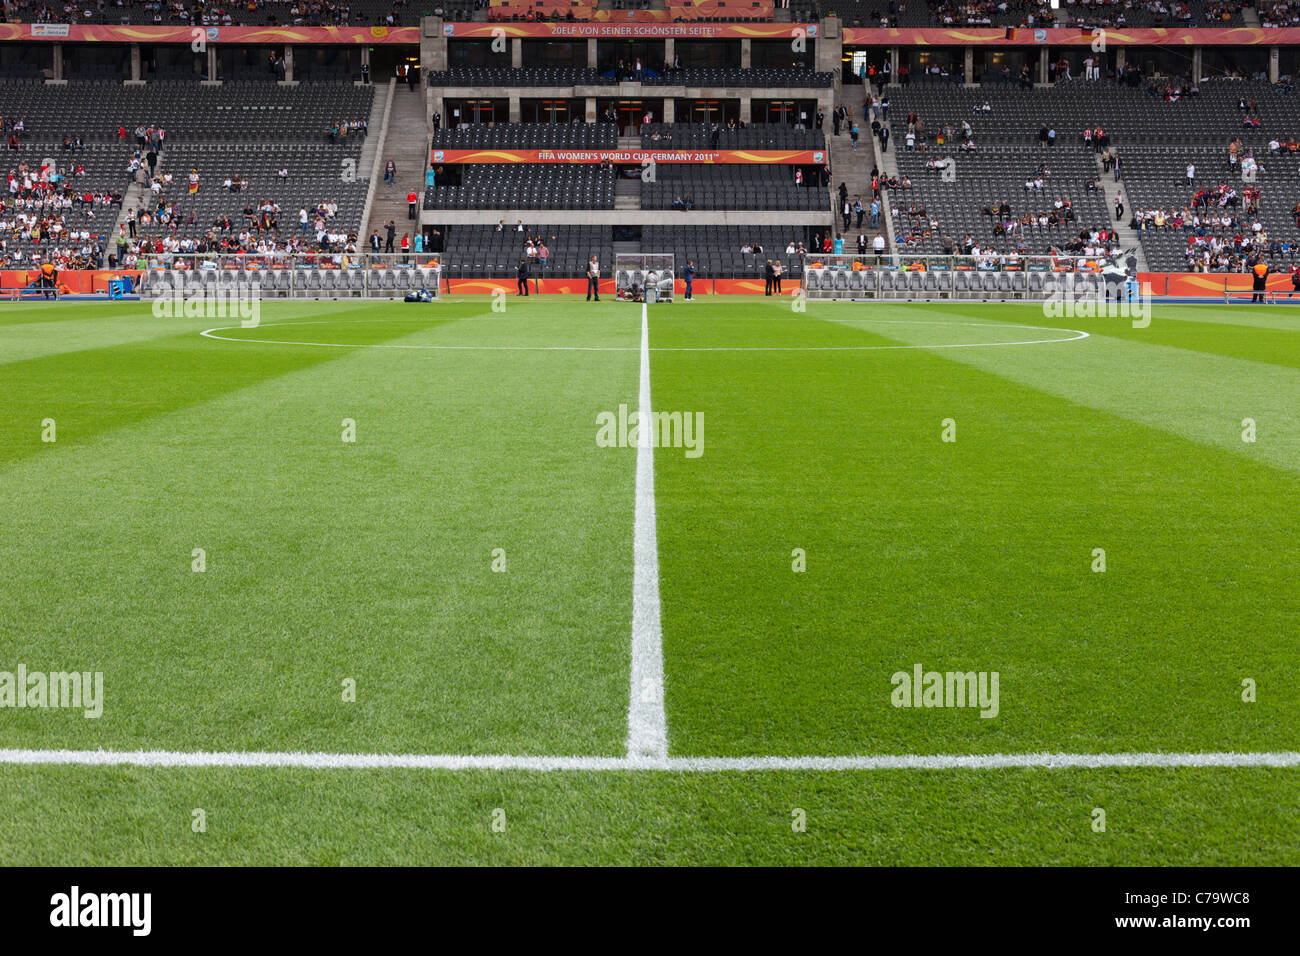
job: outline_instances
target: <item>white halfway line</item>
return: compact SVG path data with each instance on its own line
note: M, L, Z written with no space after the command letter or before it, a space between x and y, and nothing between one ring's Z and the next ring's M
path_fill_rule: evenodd
M827 772L893 770L1113 769L1248 768L1300 768L1300 752L1243 752L1025 753L1021 754L828 756L684 757L652 758L616 757L396 754L280 752L210 752L0 749L0 764L35 765L132 766L168 768L403 769L457 771L604 772L653 771L691 773L810 771Z
M633 603L627 752L629 760L660 761L667 759L667 736L663 678L662 631L654 486L654 465L650 429L643 424L638 430L635 485ZM642 302L638 422L646 423L651 420L650 368L647 306Z

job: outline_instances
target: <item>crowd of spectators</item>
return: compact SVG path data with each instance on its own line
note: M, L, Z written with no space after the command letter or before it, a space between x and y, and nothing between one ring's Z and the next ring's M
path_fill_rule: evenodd
M399 26L410 0L391 0L391 9L377 14L372 22L366 7L354 13L350 4L328 0L233 0L229 2L207 3L197 0L188 4L180 0L70 0L62 3L45 0L8 0L5 5L6 17L26 22L48 23L119 23L124 21L139 24L213 26L276 25L313 26L346 26L352 24Z
M101 233L110 229L122 202L122 193L116 190L94 189L85 185L85 167L73 161L61 165L51 158L38 162L22 161L8 171L5 194L0 202L0 253L8 264L22 265L43 260L53 260L62 268L97 268L101 260Z

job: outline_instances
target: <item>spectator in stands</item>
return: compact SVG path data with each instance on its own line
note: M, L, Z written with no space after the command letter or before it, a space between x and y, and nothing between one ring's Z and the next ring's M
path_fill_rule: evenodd
M395 233L395 222L391 219L385 228L386 232L385 252L390 253L394 252Z
M407 193L408 211L408 220L417 220L417 206L418 196L413 188Z
M384 180L385 184L391 186L395 184L396 168L394 160L390 159L386 162L385 169Z

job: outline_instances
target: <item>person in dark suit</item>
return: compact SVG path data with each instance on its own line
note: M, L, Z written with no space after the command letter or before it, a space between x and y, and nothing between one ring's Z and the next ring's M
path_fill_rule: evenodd
M770 297L773 293L775 282L775 274L772 259L767 259L765 267L765 295Z
M394 252L395 232L395 222L391 220L385 227L386 233L385 252L390 253Z
M517 294L527 297L529 293L528 287L529 267L528 261L526 257L520 257L517 269L517 285L518 289Z

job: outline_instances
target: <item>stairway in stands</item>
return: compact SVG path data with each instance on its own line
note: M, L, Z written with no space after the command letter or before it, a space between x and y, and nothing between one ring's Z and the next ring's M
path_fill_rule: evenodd
M622 210L639 210L641 206L641 179L631 179L621 176L615 181L615 209Z
M871 169L876 160L869 124L862 121L865 87L860 81L843 84L837 106L841 104L849 109L849 122L842 126L840 136L834 136L834 124L829 116L825 118L823 131L827 141L831 164L831 180L829 190L829 203L834 215L835 232L840 232L843 224L839 199L839 186L842 181L847 186L850 208L860 194L865 207L871 203ZM856 251L856 216L851 222L850 231L845 233L845 252ZM852 122L858 122L860 135L857 149L853 150L850 132ZM864 219L864 229L870 238L874 238L874 231L870 229L869 219Z
M402 85L392 91L393 100L380 161L380 170L365 235L376 229L382 234L384 225L390 220L395 222L397 236L418 231L418 223L408 220L407 193L414 189L422 203L425 185L425 173L428 167L429 130L422 91L410 92ZM390 186L382 182L383 169L389 159L395 161L397 173L396 185ZM371 137L378 132L371 127Z
M1132 215L1132 207L1128 200L1127 190L1123 190L1125 214L1122 220L1118 221L1113 220L1115 198L1121 191L1123 183L1115 181L1113 172L1109 173L1104 172L1100 154L1095 154L1095 162L1105 191L1107 211L1118 234L1121 246L1125 249L1135 246L1139 272L1149 271L1147 260L1137 230L1129 225Z
M641 210L641 179L626 178L619 173L615 183L615 209L622 210ZM633 151L641 149L641 141L639 136L619 136L617 147L620 151Z

